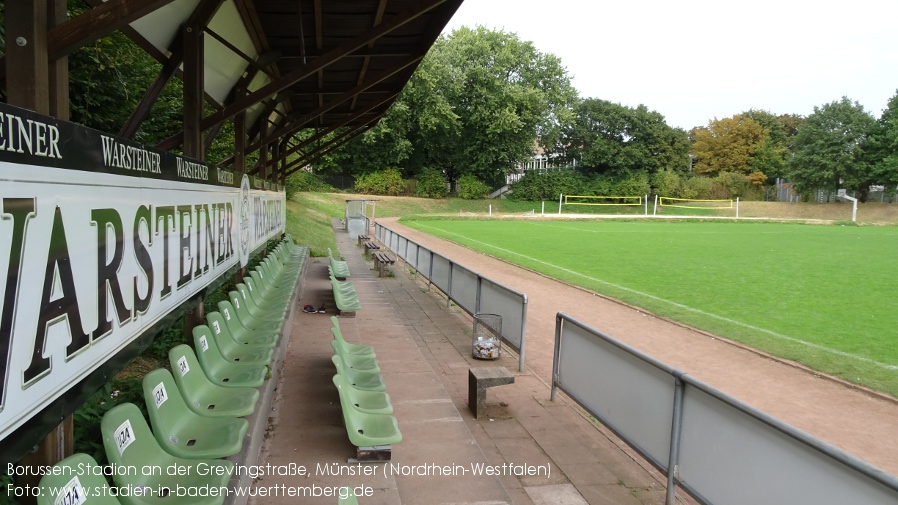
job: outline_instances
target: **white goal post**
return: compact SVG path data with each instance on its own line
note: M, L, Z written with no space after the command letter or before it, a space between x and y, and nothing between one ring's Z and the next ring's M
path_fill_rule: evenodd
M595 195L568 195L560 194L559 199L559 214L562 214L562 206L586 206L609 207L643 207L645 214L648 215L648 195L638 196L617 196Z
M710 210L730 209L735 208L735 217L739 218L739 196L734 199L692 199L665 197L656 195L653 215L657 215L658 207L673 207L677 208Z
M845 189L839 189L837 196L838 198L850 201L853 203L852 216L852 222L856 222L857 211L858 203L858 199L847 195Z

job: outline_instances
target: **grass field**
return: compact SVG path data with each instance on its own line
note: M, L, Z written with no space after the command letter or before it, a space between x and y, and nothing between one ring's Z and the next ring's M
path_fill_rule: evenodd
M895 271L898 246L898 227L817 226L793 224L735 222L653 222L490 220L450 220L407 220L404 224L616 298L648 310L860 384L898 396L898 318L895 314L891 273Z

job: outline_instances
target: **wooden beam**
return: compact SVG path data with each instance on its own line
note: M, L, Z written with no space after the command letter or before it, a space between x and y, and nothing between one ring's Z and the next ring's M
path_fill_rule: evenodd
M50 59L54 60L72 53L77 49L97 40L170 3L175 0L109 0L53 29L50 33L49 46Z
M419 54L381 73L330 101L326 104L290 122L290 125L272 133L274 137L285 137L294 133L313 120L329 111L358 94L398 73L421 60L425 55ZM250 150L258 147L255 145L251 145Z
M342 140L332 144L327 147L323 147L314 151L302 159L296 160L290 164L295 168L286 172L287 176L291 175L303 167L316 161L325 155L330 153L356 138L365 132L372 123L376 122L377 118L373 119L355 129L350 131L348 135L341 136Z
M133 138L142 123L148 116L154 104L174 75L178 72L183 60L183 36L179 32L169 48L170 56L164 59L162 69L144 94L140 102L122 128L118 135L124 138ZM189 19L188 23L194 23L202 26L206 26L221 6L224 0L203 0L195 9Z
M448 0L428 0L416 4L413 8L406 10L374 28L366 31L309 63L304 65L276 80L247 95L242 99L226 106L220 111L205 118L201 124L204 129L229 118L241 110L245 110L254 105L288 87L314 74L318 71L340 60L348 54L393 31L442 4Z

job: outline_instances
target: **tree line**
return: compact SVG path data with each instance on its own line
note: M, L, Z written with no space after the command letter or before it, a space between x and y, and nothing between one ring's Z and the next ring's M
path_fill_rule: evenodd
M666 196L756 198L779 177L791 181L799 191L848 189L864 201L871 185L883 185L891 196L898 185L898 94L878 119L847 97L816 107L809 117L750 110L687 131L669 126L663 115L644 106L630 107L597 98L581 98L559 56L539 51L532 42L521 40L516 34L479 27L463 27L439 37L400 95L378 123L359 137L308 167L314 175L353 175L365 191L374 191L397 177L417 180L423 196L443 196L445 182L452 182L468 196L480 195L505 184L505 177L540 150L560 173L537 180L537 172L527 176L513 189L519 198L556 198L559 192L590 194L624 190L662 193ZM70 55L71 120L113 134L120 129L160 69L159 64L118 31ZM134 138L142 143L153 144L181 130L181 81L173 78ZM228 121L206 154L211 163L226 159L233 153L232 124ZM316 133L309 130L297 132L296 142ZM308 178L309 172L300 171L294 178Z
M541 181L523 180L514 187L519 196L553 198L564 188L588 194L630 188L684 197L758 198L778 177L791 181L799 192L849 190L865 201L871 185L883 185L891 196L898 185L898 94L878 119L847 97L816 107L808 117L751 109L686 131L669 126L661 114L642 105L631 107L596 98L580 98L561 60L504 31L462 27L437 41L391 109L375 127L314 168L321 173L346 173L361 175L390 167L411 178L437 171L450 181L471 176L494 188L504 184L505 176L530 158L538 147L564 174L545 175Z

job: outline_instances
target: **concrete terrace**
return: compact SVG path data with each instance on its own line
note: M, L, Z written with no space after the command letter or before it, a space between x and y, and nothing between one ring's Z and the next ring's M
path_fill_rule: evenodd
M279 373L267 430L256 463L271 470L253 481L253 492L269 494L248 499L253 505L296 503L297 497L283 496L291 491L322 493L339 486L366 487L371 496L360 496L359 504L662 504L665 496L665 478L638 457L609 431L592 423L574 403L562 396L550 402L550 385L529 370L517 372L517 356L506 348L498 361L482 361L471 358L471 318L419 280L400 261L393 267L394 277L377 278L362 251L335 220L335 231L339 252L349 264L352 282L364 308L355 317L338 319L346 340L374 347L404 440L393 446L392 462L354 464L347 461L356 454L346 435L337 392L332 383L331 315L335 314L326 258L307 258L299 307L326 305L327 314L294 313L289 341ZM468 368L482 366L503 366L515 374L515 382L488 390L488 419L476 420L468 408ZM334 496L303 497L302 503L338 503Z

